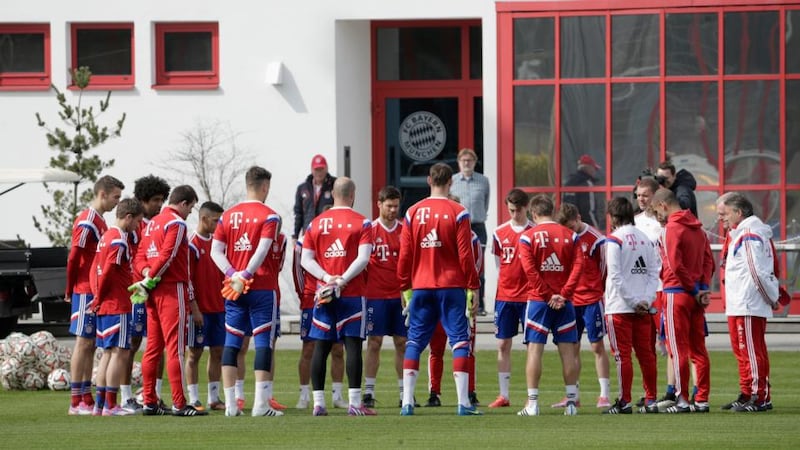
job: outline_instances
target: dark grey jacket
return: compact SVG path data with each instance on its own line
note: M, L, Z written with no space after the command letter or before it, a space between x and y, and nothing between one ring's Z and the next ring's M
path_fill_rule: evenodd
M323 181L319 199L315 201L313 181L313 176L309 175L304 182L299 185L296 192L294 208L294 228L292 238L297 239L302 229L303 231L315 217L325 210L325 206L333 204L332 190L336 177L332 176L329 173Z

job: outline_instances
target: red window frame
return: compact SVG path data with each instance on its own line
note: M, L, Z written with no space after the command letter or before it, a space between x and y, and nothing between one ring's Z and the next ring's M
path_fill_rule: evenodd
M77 34L79 30L85 30L89 29L98 30L113 30L117 29L130 30L131 68L131 73L124 75L105 75L93 74L86 90L106 90L133 89L135 86L135 48L134 23L72 23L70 27L70 39L71 60L70 68L78 69L78 57ZM70 78L70 84L69 89L73 90L78 89Z
M43 56L44 64L44 72L10 72L6 73L0 72L0 91L18 91L49 90L51 83L51 60L50 27L50 23L34 24L4 24L0 23L0 34L18 34L41 33L44 37L44 52Z
M156 82L152 87L156 89L195 90L218 89L220 82L219 35L219 22L194 22L192 23L155 23L155 72ZM170 72L166 71L165 50L164 36L169 32L211 32L212 70L208 71L190 71Z

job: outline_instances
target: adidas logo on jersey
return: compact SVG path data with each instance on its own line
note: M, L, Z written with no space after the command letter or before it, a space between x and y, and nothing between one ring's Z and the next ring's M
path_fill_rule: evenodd
M420 244L420 248L437 248L442 246L441 242L438 238L438 234L436 229L432 229L422 240Z
M155 244L155 243L151 241L146 253L146 257L149 258L154 258L158 257L159 254L158 249Z
M549 271L558 272L564 272L564 266L563 266L555 253L553 253L541 264L540 269L541 272Z
M631 274L646 274L647 272L647 267L644 260L642 256L638 256L640 257L635 261L634 267L631 270Z
M329 248L325 251L323 255L327 258L342 257L346 256L346 252L340 239L337 238L335 242L329 246Z
M233 250L237 252L246 251L251 251L253 247L246 231L236 242Z

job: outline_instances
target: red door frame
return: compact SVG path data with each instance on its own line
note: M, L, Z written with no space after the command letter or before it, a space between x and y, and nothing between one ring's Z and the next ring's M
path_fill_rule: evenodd
M480 20L417 20L415 21L372 21L371 28L372 152L372 215L377 216L376 200L378 191L386 185L385 112L385 103L387 98L459 98L458 109L459 132L457 137L459 148L474 146L474 97L482 97L482 79L470 79L469 27L481 25ZM461 27L461 78L456 80L430 80L382 81L377 79L377 29L386 27L399 28L424 27Z

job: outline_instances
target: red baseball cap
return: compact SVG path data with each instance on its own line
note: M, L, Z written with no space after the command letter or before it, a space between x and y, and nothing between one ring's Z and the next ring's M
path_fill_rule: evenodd
M324 156L320 154L316 154L312 159L311 165L312 171L313 169L322 168L326 168L328 167L327 162Z
M595 167L597 169L601 169L601 167L590 155L586 154L585 154L579 157L578 164L583 165L587 165Z

